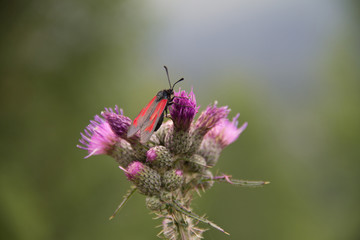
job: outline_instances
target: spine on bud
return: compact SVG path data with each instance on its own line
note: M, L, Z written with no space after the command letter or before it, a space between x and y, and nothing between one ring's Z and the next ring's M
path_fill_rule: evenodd
M185 239L198 240L203 238L202 235L205 230L197 227L196 228L196 224L193 223L193 219L189 217L179 213L177 213L173 215L175 216L169 216L163 220L162 224L163 230L162 232L166 239L176 240L177 239Z

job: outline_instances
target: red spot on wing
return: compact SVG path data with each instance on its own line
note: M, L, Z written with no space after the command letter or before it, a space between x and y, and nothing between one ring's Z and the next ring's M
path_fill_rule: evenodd
M155 123L157 123L157 122L164 110L167 104L168 99L164 99L159 102L154 111L150 117L149 119L151 122L152 123L143 130L150 132L155 128Z
M156 95L141 111L138 116L134 119L133 124L136 128L137 127L139 119L140 117L140 119L144 117L149 109L151 105L152 105L156 98Z

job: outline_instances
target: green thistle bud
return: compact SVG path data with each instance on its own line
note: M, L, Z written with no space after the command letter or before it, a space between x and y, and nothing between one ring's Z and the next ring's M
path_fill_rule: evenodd
M171 202L172 198L172 193L167 191L162 191L160 194L160 199L165 202Z
M154 195L159 195L161 184L161 178L159 174L154 170L138 161L135 161L130 164L126 170L125 174L126 174L127 178L134 183L142 194L151 196Z
M162 182L164 187L167 191L173 191L177 189L181 186L184 181L183 172L180 170L172 170L165 172L162 178Z
M208 166L214 166L217 162L219 157L222 150L222 147L212 138L206 138L201 144L200 148L198 149L197 154L198 154L204 157Z
M156 146L152 148L151 148L147 151L146 156L147 156L146 161L154 167L161 172L163 172L173 167L174 159L166 147L162 146Z
M149 208L151 210L156 211L161 210L162 206L164 205L158 197L152 196L148 196L146 199L146 204L147 208Z
M126 140L120 139L119 140L115 145L112 152L111 151L111 155L119 164L119 165L125 168L128 167L129 164L136 159L134 150L132 149L130 143L129 144Z
M187 171L191 172L195 172L197 173L205 171L207 168L206 162L204 158L201 156L197 154L195 154L189 158L185 163L185 164Z
M169 133L169 129L172 128L173 124L173 122L171 121L166 121L166 122L162 124L160 128L156 131L154 135L156 135L157 139L156 139L159 145L165 145L165 141L166 135L170 134Z
M131 145L134 151L135 158L139 161L145 161L146 157L147 147L142 144L141 144L138 142L136 142Z
M191 146L191 135L190 135L188 130L175 129L174 127L173 127L169 129L169 133L166 135L165 142L165 146L169 149L171 153L176 154L183 154L188 152Z
M196 153L194 152L197 152L203 140L203 135L199 134L197 129L193 130L191 132L190 146L188 152L186 154L187 156L191 156L192 155Z

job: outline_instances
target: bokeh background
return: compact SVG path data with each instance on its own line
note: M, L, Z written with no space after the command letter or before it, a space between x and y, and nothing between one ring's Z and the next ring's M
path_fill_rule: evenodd
M83 159L87 152L76 148L80 133L92 118L106 107L120 106L132 119L148 101L160 90L168 87L163 65L169 66L172 81L184 77L181 87L186 90L193 88L202 109L215 100L221 105L228 105L232 110L230 118L240 111L240 122L249 121L249 126L236 142L225 149L214 171L231 174L235 177L254 180L269 180L271 184L261 188L246 189L219 183L193 203L198 214L206 213L208 217L231 233L229 237L213 229L205 233L205 239L317 239L360 239L360 143L359 138L360 126L359 1L228 0L224 1L190 0L150 0L146 1L130 0L36 0L31 1L2 1L0 10L1 26L0 51L1 109L0 226L0 239L157 239L159 221L152 219L144 205L144 196L136 194L113 221L107 220L130 185L113 160L105 155Z

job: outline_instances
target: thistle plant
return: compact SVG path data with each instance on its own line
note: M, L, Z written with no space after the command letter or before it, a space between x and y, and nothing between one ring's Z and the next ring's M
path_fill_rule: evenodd
M201 239L205 230L197 225L202 224L208 225L228 235L225 230L206 218L195 213L191 208L191 204L196 194L211 188L216 181L241 186L259 186L269 183L262 181L235 180L231 175L223 175L214 176L211 170L216 164L223 149L236 140L247 127L247 122L238 127L238 114L231 120L227 119L230 109L226 106L218 107L216 102L205 109L195 121L194 119L199 109L196 103L195 95L191 89L190 93L179 90L175 94L174 102L169 108L169 120L163 123L159 129L153 134L148 142L142 144L138 134L127 138L127 132L132 122L130 118L126 117L118 107L105 109L100 116L96 115L81 135L79 148L86 150L88 154L85 158L95 155L104 154L113 157L132 185L122 201L110 219L112 219L119 210L130 198L136 192L146 196L145 202L148 209L155 214L157 218L162 219L161 230L158 236L167 239L181 239L186 240Z

